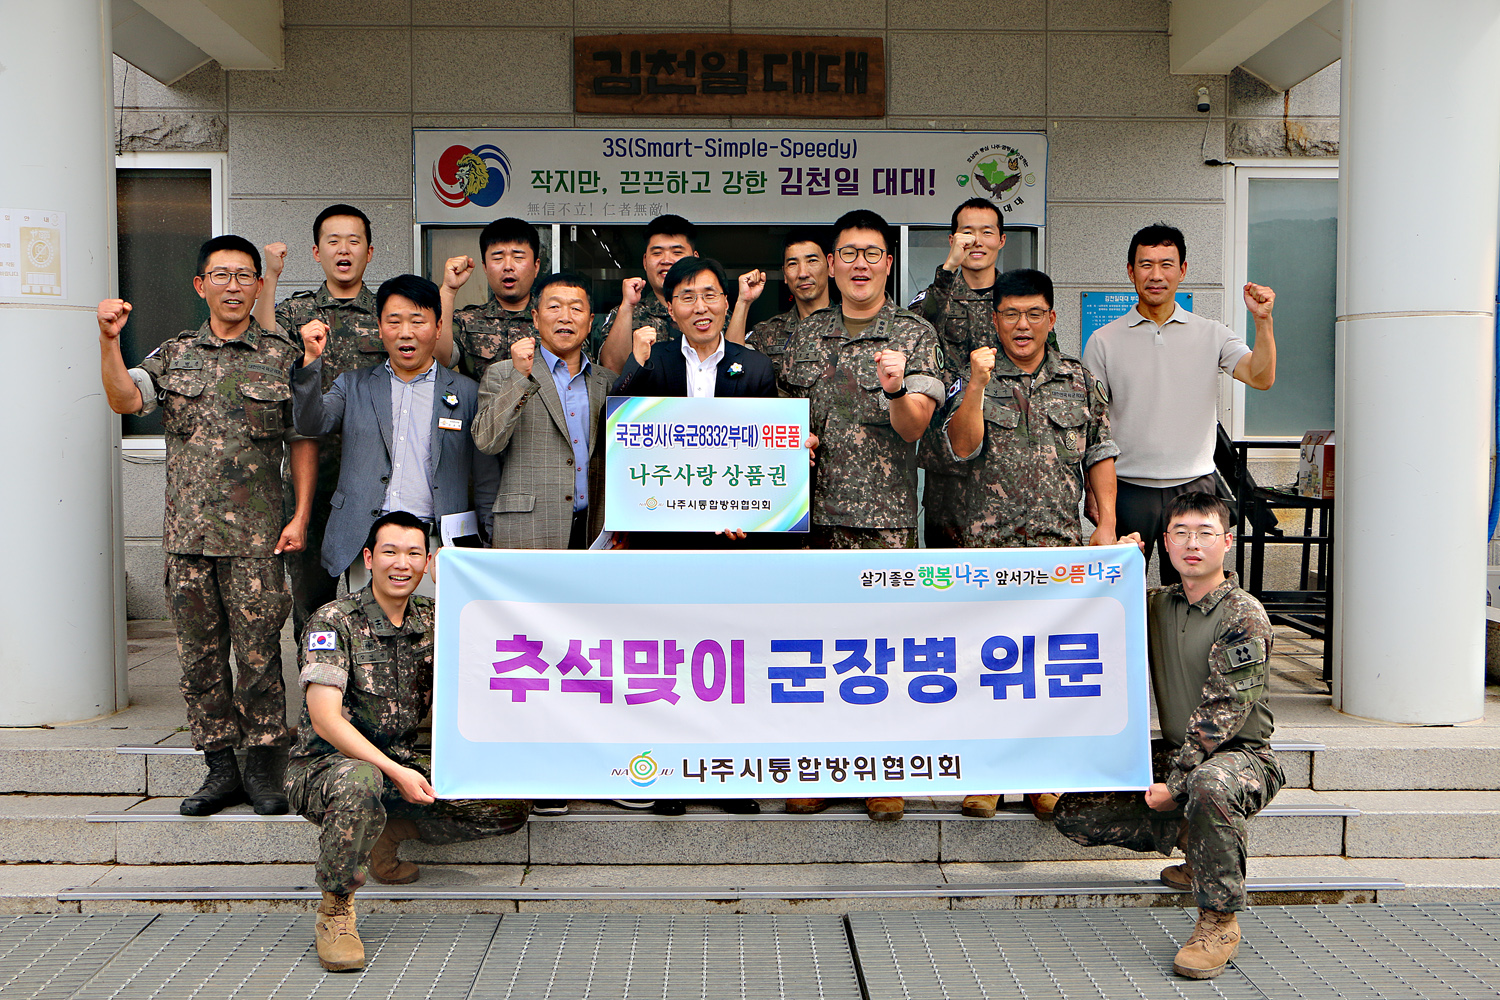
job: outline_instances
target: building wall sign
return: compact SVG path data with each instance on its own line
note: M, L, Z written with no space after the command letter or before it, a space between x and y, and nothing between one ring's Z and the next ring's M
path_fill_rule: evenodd
M873 37L707 34L663 34L576 36L574 42L575 110L581 113L619 114L808 117L882 117L885 113L886 86L883 38Z
M955 205L974 195L996 203L1007 225L1045 225L1047 138L1042 133L677 129L616 129L414 130L415 213L418 224L479 225L501 216L516 216L534 223L641 224L662 213L680 214L699 224L770 223L829 223L851 208L872 208L894 225L946 225Z

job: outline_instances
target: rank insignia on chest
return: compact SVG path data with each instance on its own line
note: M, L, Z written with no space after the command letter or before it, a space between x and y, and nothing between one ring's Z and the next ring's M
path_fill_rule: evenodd
M308 633L307 648L308 652L322 650L333 650L337 648L337 633L330 631Z
M446 392L442 398L444 404L451 408L456 407L459 401L457 395L451 392Z

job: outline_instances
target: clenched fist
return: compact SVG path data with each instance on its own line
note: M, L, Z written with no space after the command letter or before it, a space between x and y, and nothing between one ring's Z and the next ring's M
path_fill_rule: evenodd
M954 233L949 237L950 251L944 265L944 269L951 271L957 270L975 244L976 239L971 233Z
M532 372L537 340L535 337L526 337L515 341L510 348L511 359L516 372L523 378L529 377Z
M754 303L760 296L765 287L766 277L765 273L758 269L744 272L738 279L739 291L739 300L747 305Z
M299 330L304 348L303 367L309 366L325 352L330 329L322 320L314 319L303 325Z
M996 350L991 347L982 347L971 352L970 359L970 383L981 389L985 387L990 380L997 356Z
M633 354L639 365L643 367L648 363L651 351L657 341L658 333L654 327L645 326L635 330L633 336Z
M621 287L622 291L622 306L633 307L641 302L648 283L642 278L627 278L622 281Z
M108 340L117 340L132 310L131 304L121 299L108 299L100 302L97 311L97 319L101 336Z
M466 255L449 258L446 262L443 271L443 287L455 291L460 288L467 282L475 267L475 263L472 257Z
M273 281L278 278L283 271L288 249L286 244L282 242L274 242L263 246L263 254L266 276Z
M904 381L907 358L902 352L891 350L882 350L874 356L878 378L885 392L894 393L900 389Z

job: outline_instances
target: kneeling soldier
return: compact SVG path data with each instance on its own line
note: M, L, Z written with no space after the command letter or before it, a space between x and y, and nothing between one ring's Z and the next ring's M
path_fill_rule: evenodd
M1165 510L1165 548L1182 582L1151 590L1148 599L1150 673L1163 737L1153 747L1153 783L1143 796L1132 792L1065 794L1054 811L1056 830L1084 846L1108 844L1167 854L1180 845L1188 860L1161 872L1164 883L1195 894L1200 916L1191 937L1175 957L1174 970L1195 980L1216 977L1236 954L1241 937L1235 913L1245 908L1246 825L1279 791L1285 779L1269 743L1274 727L1266 690L1273 631L1263 607L1224 572L1224 558L1233 540L1229 511L1221 499L1193 491L1170 499Z
M437 801L429 780L430 757L415 750L416 731L432 702L434 604L429 599L412 595L429 563L427 526L415 516L400 510L377 519L362 555L372 581L360 591L321 607L310 619L305 637L306 660L300 679L306 696L297 743L287 769L287 794L293 809L322 828L316 878L323 893L316 922L316 945L320 963L331 972L358 969L364 966L364 950L355 928L352 894L365 881L366 870L384 884L415 882L419 868L398 858L399 842L412 839L440 845L515 832L525 824L529 802L494 800Z

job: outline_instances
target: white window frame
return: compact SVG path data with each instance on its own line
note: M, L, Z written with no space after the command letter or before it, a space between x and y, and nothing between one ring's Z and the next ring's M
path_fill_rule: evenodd
M1226 323L1248 342L1253 329L1249 326L1240 291L1248 280L1248 231L1249 185L1251 180L1265 178L1338 180L1338 158L1271 159L1267 158L1247 158L1237 161L1233 172L1232 189L1229 193L1234 236L1230 249L1230 266L1225 270L1226 282L1224 290ZM1245 403L1248 386L1234 379L1227 379L1231 387L1228 403L1230 436L1235 440L1284 440L1280 437L1264 435L1250 436L1245 433ZM1252 457L1286 458L1284 451L1268 450L1261 453L1252 453Z
M209 170L210 181L211 236L215 237L225 234L227 227L227 181L228 157L226 152L167 152L133 151L116 154L114 163L115 169ZM165 452L165 441L162 435L122 436L122 454L127 457L159 457Z

